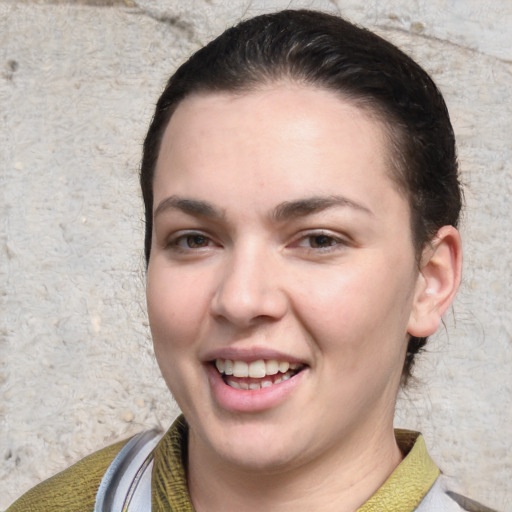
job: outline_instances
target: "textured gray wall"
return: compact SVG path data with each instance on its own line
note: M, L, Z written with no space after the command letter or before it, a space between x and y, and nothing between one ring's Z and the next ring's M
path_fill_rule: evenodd
M512 221L510 196L512 191L512 9L511 0L482 0L280 1L52 0L0 0L0 453L0 508L6 507L19 493L97 448L155 424L167 425L178 411L161 380L151 350L143 298L142 213L137 187L137 170L141 144L156 98L167 76L181 60L208 38L242 17L282 7L312 6L337 11L381 34L414 55L434 77L445 94L457 134L467 202L463 234L465 246L465 279L454 311L418 367L419 384L401 398L396 424L424 431L433 456L447 473L457 476L462 490L502 511L512 510L512 317Z

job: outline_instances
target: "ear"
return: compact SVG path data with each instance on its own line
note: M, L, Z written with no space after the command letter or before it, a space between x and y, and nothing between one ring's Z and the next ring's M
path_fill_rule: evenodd
M425 337L433 334L439 326L442 316L452 304L460 283L462 267L462 251L460 235L457 229L452 226L443 226L432 241L423 251L419 274L417 280L412 309L408 325L408 334L417 337Z

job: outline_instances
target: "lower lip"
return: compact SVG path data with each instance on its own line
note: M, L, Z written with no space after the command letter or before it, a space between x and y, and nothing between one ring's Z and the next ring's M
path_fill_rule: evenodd
M303 370L287 380L269 387L255 390L243 390L234 388L225 383L220 373L211 365L207 365L208 376L211 388L216 402L224 409L235 412L258 412L267 410L277 406L285 400L300 382L303 378L307 370Z

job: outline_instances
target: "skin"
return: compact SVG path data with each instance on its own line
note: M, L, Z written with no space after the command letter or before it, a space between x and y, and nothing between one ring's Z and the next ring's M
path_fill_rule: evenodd
M178 106L164 135L154 180L154 229L147 285L148 310L156 355L164 377L190 425L188 477L191 496L196 510L338 510L355 510L369 498L403 458L393 435L393 415L409 334L421 336L434 332L457 287L460 271L460 242L455 228L445 227L424 253L419 270L411 237L409 204L390 179L389 158L383 127L363 111L327 91L290 84L277 84L244 94L212 93L188 97ZM234 409L225 405L215 389L211 360L227 355L250 361L277 351L279 357L306 365L281 396L270 402L239 401Z

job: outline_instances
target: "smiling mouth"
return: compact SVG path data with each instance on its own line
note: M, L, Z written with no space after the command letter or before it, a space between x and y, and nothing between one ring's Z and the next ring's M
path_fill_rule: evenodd
M258 360L248 363L244 361L231 360L227 359L215 359L214 364L226 384L232 388L246 390L256 390L270 387L285 381L293 377L306 367L304 364L273 360Z

